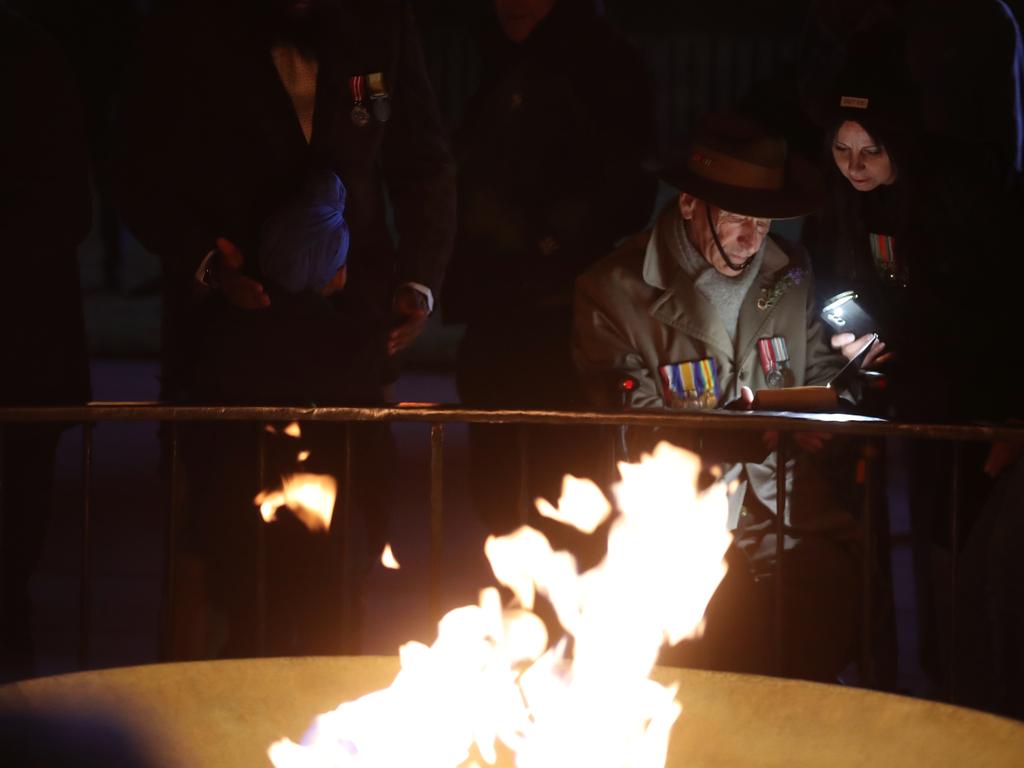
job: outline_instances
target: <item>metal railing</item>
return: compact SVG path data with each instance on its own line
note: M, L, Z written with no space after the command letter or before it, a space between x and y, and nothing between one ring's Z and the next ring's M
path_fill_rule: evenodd
M1024 443L1024 427L996 424L899 423L847 414L810 414L715 411L671 412L651 411L573 412L534 410L490 410L441 405L403 405L369 408L180 406L151 403L93 403L88 406L0 408L0 428L6 423L48 423L81 424L83 428L82 451L83 481L81 520L78 665L83 669L89 667L92 565L93 430L97 423L156 421L170 426L168 449L170 485L166 524L165 601L173 605L176 522L182 502L181 479L182 470L180 425L184 422L246 422L267 424L277 422L414 422L430 424L429 551L429 610L431 618L440 618L444 510L443 506L445 428L454 423L587 425L672 428L691 432L714 431L778 431L778 466L784 466L792 447L789 437L793 432L809 430L852 437L929 439L927 440ZM782 633L782 553L785 536L785 473L778 473L776 528L775 643L777 663L781 665ZM350 580L351 544L351 431L346 429L338 518L341 529L344 581ZM957 493L961 475L961 455L956 450L950 478L952 579L955 586L958 573L956 541L960 515ZM950 692L955 691L956 617L956 589L953 594L949 680ZM261 575L259 625L265 628L265 586ZM868 492L865 496L865 527L869 532L873 524ZM343 617L351 616L350 590L343 589ZM265 461L261 443L259 458L262 471Z

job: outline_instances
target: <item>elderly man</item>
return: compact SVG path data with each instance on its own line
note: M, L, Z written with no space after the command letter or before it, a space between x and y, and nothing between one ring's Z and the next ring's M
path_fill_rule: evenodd
M750 402L751 390L825 383L843 367L843 358L831 350L817 319L807 258L796 247L768 234L773 219L798 216L813 209L817 186L812 173L786 152L786 144L746 119L720 116L703 120L683 161L665 171L665 181L682 190L659 217L653 230L636 236L580 277L576 285L573 344L576 362L594 405L609 405L610 379L621 374L635 378L629 404L633 408L712 408ZM788 464L785 557L786 673L832 681L851 656L857 613L857 558L851 545L853 522L828 491L827 464L839 464L813 435L800 436L801 454ZM727 578L710 606L705 639L681 650L676 660L696 665L756 672L773 672L771 581L774 567L776 464L769 435L757 451L732 443L724 479L737 482L730 496L730 524L736 535ZM711 442L675 432L670 438L703 452L705 461L713 460Z

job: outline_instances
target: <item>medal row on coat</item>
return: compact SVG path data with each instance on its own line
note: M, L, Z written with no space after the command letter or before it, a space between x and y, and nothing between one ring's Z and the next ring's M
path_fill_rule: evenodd
M384 85L383 73L377 72L364 75L357 75L350 78L349 83L350 90L353 101L353 107L350 114L353 124L361 128L368 125L372 117L381 123L385 123L389 120L391 113L390 96Z
M714 357L660 366L659 371L669 405L678 408L713 408L717 406L722 395L719 368ZM784 336L774 336L758 339L759 358L768 388L779 388L785 385L786 373L790 367L790 356Z

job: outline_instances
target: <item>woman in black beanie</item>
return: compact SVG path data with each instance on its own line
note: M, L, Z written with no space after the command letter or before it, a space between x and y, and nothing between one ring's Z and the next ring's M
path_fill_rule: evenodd
M982 146L931 137L922 128L913 91L900 85L899 74L862 60L840 78L827 103L811 110L824 131L829 192L824 210L808 223L804 238L813 255L822 304L839 292L854 291L887 346L865 365L885 373L885 387L865 398L876 415L908 421L1002 420L1014 415L1017 405L1011 377L997 363L1015 348L1010 342L1012 325L998 320L1021 285L1019 259L1012 254L1014 198L978 171ZM914 441L903 445L888 444L878 467L877 503L885 506L886 473L906 464L922 663L938 694L946 692L950 649L939 619L949 610L949 563L953 547L948 519L952 487L937 478L951 466L953 445L930 441ZM962 515L955 542L962 541L989 492L988 444L960 445L963 471L958 490ZM846 350L858 347L849 334L835 333L832 346Z

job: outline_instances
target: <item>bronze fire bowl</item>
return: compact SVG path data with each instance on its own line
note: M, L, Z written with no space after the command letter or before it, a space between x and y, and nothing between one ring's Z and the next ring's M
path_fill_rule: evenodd
M898 766L934 768L941 766L1024 766L1024 724L962 708L857 689L754 676L659 668L654 675L662 683L678 681L684 710L673 731L667 765L691 768L754 766ZM399 668L393 657L311 657L165 664L104 670L42 678L0 687L0 706L42 711L52 707L108 713L132 724L145 739L161 766L208 768L250 768L267 764L266 747L284 735L298 741L315 716L344 702L389 685Z

